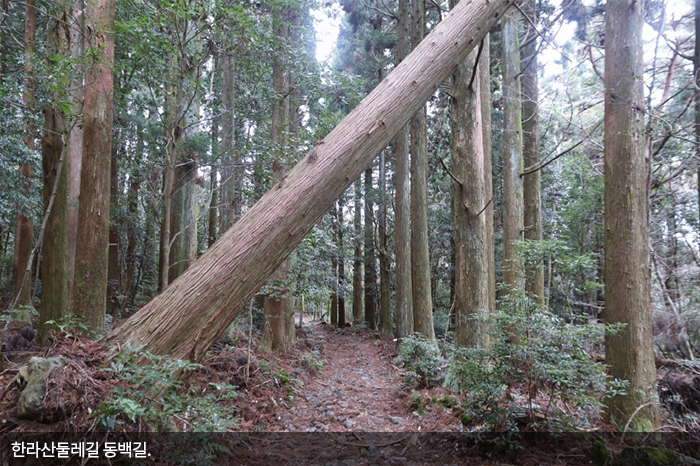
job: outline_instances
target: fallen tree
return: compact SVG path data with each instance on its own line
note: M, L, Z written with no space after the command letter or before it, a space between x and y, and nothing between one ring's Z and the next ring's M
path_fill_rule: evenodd
M455 8L325 139L321 141L206 252L169 286L108 336L106 341L118 344L146 345L151 352L199 362L211 345L233 320L239 312L335 201L356 179L453 71L479 43L514 0L462 0Z

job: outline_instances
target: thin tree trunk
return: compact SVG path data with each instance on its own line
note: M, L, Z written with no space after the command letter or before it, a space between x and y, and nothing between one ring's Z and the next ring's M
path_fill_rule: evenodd
M72 295L74 287L75 262L77 246L79 199L81 180L83 141L83 124L74 124L71 128L69 140L69 164L70 170L68 212L67 283L69 298L69 308L72 308ZM73 8L71 20L71 58L75 64L75 78L72 84L72 91L73 109L76 119L82 120L82 115L84 95L83 80L85 70L82 57L84 53L84 25L85 17L84 10L85 6L83 0L73 0Z
M427 141L427 121L426 108L424 104L413 117L411 121L411 264L413 295L414 329L430 341L435 341L432 311L432 297L430 273L428 222L428 185L427 180L428 164ZM414 50L422 40L425 34L425 23L424 0L413 0L411 37Z
M219 234L223 234L235 221L236 198L235 137L235 62L234 45L230 33L225 33L225 39L227 48L222 60L222 99L221 131L222 137L222 143L221 152L222 164L221 175L222 173Z
M374 213L372 196L373 194L373 171L371 165L366 170L364 176L365 193L364 206L365 210L364 241L364 282L365 286L364 293L364 319L367 326L372 330L376 329L377 318L376 311L376 281L374 227Z
M361 184L360 178L354 183L354 242L353 281L353 325L359 325L363 322L362 285L362 218L361 207L362 203Z
M379 181L380 201L378 213L379 246L380 264L380 312L381 332L387 335L393 335L393 322L391 318L391 309L390 305L391 301L390 290L390 258L386 231L387 227L386 176L386 168L385 151L382 151L380 155Z
M491 315L496 309L495 256L494 229L494 203L492 163L492 145L490 77L490 38L488 33L483 41L483 46L478 69L480 74L480 82L483 140L484 162L484 187L487 206L484 212L486 224L485 238L487 251L488 281L488 303L487 310Z
M523 143L523 165L528 168L536 165L540 162L539 149L538 80L538 67L536 31L532 23L527 18L524 22L526 44L522 47L522 65L523 69L521 78L522 90L522 121ZM541 176L541 172L537 170L523 177L524 219L524 239L532 241L542 241ZM538 262L533 269L527 271L525 290L540 304L544 304L544 262ZM536 0L527 0L523 5L523 11L533 23L537 24L538 13L536 4Z
M344 227L343 222L344 214L343 210L344 200L344 196L340 196L338 203L338 210L336 214L336 223L338 230L337 256L338 270L338 319L337 324L340 328L345 327L346 322L345 309L345 268L343 234Z
M109 233L108 266L107 310L107 314L115 314L120 308L119 298L121 287L121 274L119 260L120 239L118 229L119 227L116 221L110 222ZM110 192L111 206L117 206L119 194L118 159L119 148L113 145L112 154L110 176Z
M335 327L338 326L338 251L339 247L338 240L338 220L337 205L334 204L330 212L331 220L333 224L332 233L333 248L331 254L331 270L332 282L331 286L332 290L331 295L330 324Z
M524 291L524 278L520 254L515 242L523 239L524 221L523 201L522 164L522 127L520 97L520 53L518 35L518 11L511 9L503 17L503 73L504 143L503 196L503 241L504 245L503 260L503 281L507 287L507 291Z
M400 339L412 336L414 332L413 297L411 274L411 250L410 183L409 142L409 129L408 125L399 129L396 139L396 187L395 202L396 206L395 219L395 245L396 267L396 305L397 337ZM409 17L410 0L399 0L398 36L397 47L397 58L400 64L407 56L410 48Z
M374 159L450 74L453 70L483 38L511 3L507 0L493 0L489 2L462 2L440 23L419 47L400 64L319 144L266 194L172 285L126 321L107 338L108 343L117 341L123 344L144 344L155 354L169 354L174 357L198 361L248 301L337 199Z
M644 4L627 0L609 0L606 5L605 46L605 264L604 272L605 298L604 321L609 324L625 323L626 327L614 335L606 332L605 341L606 360L612 378L629 381L625 396L621 394L606 398L609 418L622 429L629 423L630 430L651 432L659 425L658 396L654 386L656 378L651 318L649 253L648 244L648 199L647 184L648 170L644 126L642 31L644 18Z
M45 226L42 248L42 291L41 310L39 318L38 339L39 343L45 343L49 328L44 324L51 320L58 321L67 314L68 299L66 262L67 236L68 163L60 163L68 128L65 121L65 116L59 103L60 95L53 94L54 101L46 105L44 113L45 117L44 133L42 145L42 162L44 178L43 189L43 196L45 211L48 207L53 194L55 197ZM50 19L47 33L49 48L54 57L67 57L70 37L68 22L68 9L58 8L57 16ZM57 181L58 185L54 195L54 186Z
M109 213L110 209L109 201L113 108L113 83L112 66L114 62L114 29L116 5L114 0L98 0L87 4L86 23L92 33L88 38L88 47L96 58L86 66L84 93L83 151L77 243L81 248L81 254L76 254L73 305L73 313L83 313L90 328L99 331L104 327L107 283Z

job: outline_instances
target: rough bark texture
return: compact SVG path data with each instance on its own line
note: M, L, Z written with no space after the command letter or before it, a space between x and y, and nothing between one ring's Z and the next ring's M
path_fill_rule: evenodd
M69 303L72 303L72 295L74 287L75 260L77 245L77 239L79 204L80 185L82 164L83 128L82 124L76 124L71 127L69 142L69 164L70 170L68 212L67 282L69 297ZM75 64L75 78L72 85L72 97L75 115L82 115L82 106L84 97L83 82L84 71L82 58L84 51L84 5L84 0L72 0L73 8L71 20L71 58Z
M490 36L484 37L479 69L481 83L480 90L482 117L484 161L484 184L487 206L484 212L486 224L486 237L487 261L489 278L487 295L488 299L488 304L487 308L489 313L495 312L496 306L495 271L494 215L493 184L492 164L491 119L490 66Z
M18 301L17 296L21 289L33 245L33 222L31 218L31 205L18 205L12 276L13 293L11 301L17 300L18 305L31 305L31 292L30 279L26 283ZM36 48L36 8L34 0L28 0L25 9L25 20L24 81L23 103L26 109L31 113L34 103L35 78L34 67L34 55ZM29 164L25 163L20 168L20 184L28 200L31 190L31 185L29 181L34 175L33 170ZM24 132L23 139L25 146L29 152L33 152L35 148L36 126L28 119L24 126Z
M119 251L120 245L119 226L117 221L111 221L109 228L108 267L107 308L107 314L115 314L120 309L121 279L121 272L119 262ZM119 155L119 149L115 144L112 149L110 176L110 209L118 206L119 200L118 153Z
M346 323L345 294L345 270L343 234L343 225L344 211L343 213L344 196L341 196L338 202L338 210L336 214L336 223L338 230L338 319L337 323L338 327L344 327Z
M363 322L362 285L362 218L361 207L362 203L361 186L359 178L354 185L354 244L353 279L353 325L359 325Z
M376 305L377 300L376 279L376 275L374 231L374 213L372 197L373 193L372 183L373 179L372 169L371 164L365 172L364 177L365 192L364 205L365 210L364 241L364 315L364 319L367 326L371 329L375 329L377 324Z
M428 163L427 140L427 122L426 107L425 105L416 112L411 121L411 263L413 295L414 330L429 340L435 340L432 312L432 299L429 251L428 222L428 185L427 181ZM425 23L424 0L413 0L411 34L414 50L422 40L425 34Z
M647 167L644 122L642 33L644 12L644 4L633 0L609 0L606 5L605 52L605 266L604 274L605 294L604 319L606 323L626 323L626 328L614 335L605 334L606 361L612 377L630 382L625 394L607 398L608 414L613 422L623 428L634 413L629 429L640 431L651 431L658 426L659 418L657 393L654 387L656 379L650 305L650 276L648 246L648 218ZM656 402L636 412L642 404Z
M393 335L393 322L391 318L390 262L391 262L389 253L386 230L387 226L386 222L387 218L386 187L386 163L384 150L380 155L379 181L380 201L378 213L379 252L380 260L380 320L382 333L389 335Z
M539 161L539 147L538 80L537 75L538 69L536 32L534 26L526 19L524 23L526 45L522 47L522 65L523 69L521 78L522 94L523 164L525 168L535 166ZM524 239L534 241L542 241L541 180L541 172L538 170L523 176L524 222ZM525 289L539 304L544 304L544 262L538 262L534 269L526 271L526 280ZM536 0L527 0L523 5L523 11L536 25L537 21Z
M222 106L221 125L222 145L221 149L222 169L221 197L220 212L220 232L226 231L235 221L236 196L235 189L236 182L235 161L235 58L232 38L228 33L225 38L228 49L222 58Z
M396 154L395 235L396 277L396 305L397 337L401 339L413 335L414 331L413 300L411 273L411 248L410 183L409 140L409 126L401 127L396 137ZM399 0L397 56L399 63L405 59L409 52L409 10L410 0Z
M505 285L515 291L524 290L524 278L520 256L514 241L523 239L524 222L523 217L523 185L521 176L522 168L522 130L520 96L520 55L518 35L518 11L511 9L503 17L503 94L504 120L504 166L503 170L504 184L503 240L504 244L503 261L503 280Z
M113 79L115 4L115 0L92 0L87 2L86 15L87 26L93 32L88 38L87 45L95 55L95 60L86 66L83 135L83 151L77 243L81 248L81 254L76 254L75 269L75 283L73 297L73 312L84 314L90 329L99 330L104 327L106 302L109 216L110 208L109 199L113 109Z
M65 159L61 167L62 174L58 172L60 160L65 150L64 145L67 129L63 112L58 102L61 96L54 94L52 102L47 104L44 111L45 117L44 132L42 144L43 190L44 211L48 207L54 188L54 184L58 182L53 205L46 223L42 248L42 264L41 268L42 286L42 299L38 330L38 342L45 343L49 328L44 324L50 320L58 321L68 314L67 272L66 267L67 233L68 167ZM51 18L48 31L49 50L56 56L67 56L70 37L67 19L68 11L63 8L55 18ZM109 161L109 151L107 155Z
M463 2L400 64L317 146L267 193L176 281L108 336L107 341L146 345L151 352L198 361L253 295L335 201L376 157L418 109L485 35L510 4L510 0L493 0L489 2Z
M168 283L171 282L185 271L196 258L197 252L197 218L196 185L197 169L196 162L187 154L185 160L181 159L177 164L175 171L175 180L171 216L171 233L169 255Z
M488 311L489 272L488 255L486 244L486 217L485 168L480 87L481 83L479 70L475 68L478 51L473 51L463 63L457 67L452 76L451 92L452 172L459 182L453 182L453 203L455 266L455 298L454 302L455 324L455 347L485 346L485 335L477 318Z

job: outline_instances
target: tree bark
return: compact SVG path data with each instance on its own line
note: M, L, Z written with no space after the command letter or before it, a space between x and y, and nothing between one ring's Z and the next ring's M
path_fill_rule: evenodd
M362 203L361 184L359 178L354 185L354 250L353 273L353 325L359 325L363 322L362 285L362 218L361 207Z
M523 165L528 168L537 165L540 161L539 148L538 81L538 68L536 30L532 23L526 19L524 25L526 42L522 49L522 65L523 69L521 78L522 92ZM541 174L540 169L523 176L524 220L524 239L532 241L542 241L541 184ZM538 262L533 269L527 271L525 289L539 304L544 305L544 262ZM527 0L523 5L523 11L533 23L537 24L538 13L535 0Z
M381 332L387 335L393 335L393 322L391 318L391 309L390 305L391 301L390 288L390 270L391 262L389 253L386 229L387 212L386 191L386 168L385 151L382 151L380 155L379 183L380 199L378 214L379 249L380 263L380 312Z
M431 341L435 340L432 311L432 298L429 251L428 218L428 182L427 123L426 106L424 105L416 112L411 121L411 266L413 294L414 331ZM414 50L425 36L425 23L424 0L413 0L411 37Z
M494 203L492 161L491 95L490 88L490 36L487 34L483 41L483 46L478 69L480 74L480 83L482 119L484 162L484 187L487 205L484 212L486 224L485 238L487 251L488 279L488 289L487 293L488 303L487 310L491 315L496 309L495 251L494 234Z
M145 344L151 352L196 361L200 360L211 345L265 281L291 252L318 220L391 140L483 37L511 4L511 0L493 0L489 2L464 2L456 7L411 54L400 64L319 144L266 194L194 264L162 293L125 322L107 337L108 342L118 341L122 344Z
M522 163L522 126L520 96L520 54L518 34L518 11L511 9L503 17L503 66L504 150L503 189L504 193L503 232L504 251L503 256L503 280L509 291L524 291L524 278L520 254L514 242L523 239L524 221L523 202Z
M69 308L72 308L72 295L74 287L75 263L77 246L79 199L81 181L83 139L83 124L76 124L71 127L69 139L69 166L70 172L68 210L67 218L68 226L67 263L67 285L69 297ZM75 78L72 85L72 98L74 112L78 120L82 119L82 115L84 95L83 81L84 73L84 66L83 62L85 29L84 24L85 19L84 10L84 0L72 0L73 8L71 20L71 58L75 64Z
M396 185L395 202L396 206L395 219L395 245L396 267L396 307L397 335L399 339L412 336L414 332L413 297L411 274L411 256L410 179L409 144L409 129L408 125L399 129L396 139ZM397 47L397 58L400 64L407 56L410 48L409 17L410 0L399 0L398 36Z
M376 283L376 269L374 227L373 188L373 171L371 165L365 170L364 178L365 192L364 205L365 211L364 220L365 218L364 233L364 287L364 320L367 326L372 330L376 329L377 320L376 309L376 300L377 296Z
M12 301L17 300L18 305L31 305L31 292L30 279L26 284L18 301L17 296L21 289L34 241L33 224L31 216L31 206L23 202L18 206L12 279L13 290ZM37 16L35 0L28 0L25 9L25 17L24 80L23 104L30 114L34 104L35 77L34 62L34 56L36 49L36 20ZM20 184L25 196L29 199L31 188L30 180L34 177L34 171L29 163L23 163L20 169ZM35 148L36 127L28 117L24 126L23 138L25 146L29 152L33 152Z
M338 201L338 210L336 213L336 223L338 230L337 256L338 270L338 313L337 326L342 328L346 325L345 306L345 270L343 234L343 217L344 219L343 205L344 196L341 196Z
M221 198L220 211L220 233L226 231L235 221L236 198L235 135L235 57L233 40L229 33L225 33L225 39L227 48L222 60L222 96L221 100L222 106L221 124L222 144L221 150L222 168Z
M488 201L485 190L485 160L484 156L481 99L481 74L476 65L478 52L474 50L452 75L451 93L452 169L457 181L453 181L453 206L455 261L455 348L485 346L485 333L481 327L479 317L488 312L489 273L488 254L486 243L486 205Z
M42 298L37 337L40 343L45 343L49 329L45 323L51 320L58 321L68 314L67 272L66 268L67 234L68 163L59 164L65 149L64 144L67 131L65 116L59 103L61 97L57 93L52 96L53 101L47 104L44 111L45 117L44 132L42 144L42 164L44 177L43 196L45 211L51 200L55 183L58 183L52 208L46 222L41 256ZM67 19L69 12L64 4L57 9L56 16L49 19L48 38L49 51L56 57L67 57L69 53L70 32ZM58 170L60 165L61 174Z
M658 396L654 386L656 381L650 303L650 279L648 239L648 170L644 126L642 30L644 18L644 3L627 0L611 0L606 3L605 47L605 107L604 112L605 134L605 267L604 271L605 299L604 319L606 323L626 323L626 328L614 335L605 333L606 360L613 378L630 381L625 394L606 398L609 418L622 429L631 418L629 429L636 431L652 431L659 425ZM637 412L641 405L652 403Z
M87 46L96 57L86 66L84 96L83 151L77 243L81 248L81 254L76 254L73 305L73 313L84 313L89 328L100 331L104 326L106 303L108 250L110 169L111 159L113 109L113 79L112 68L114 61L114 30L116 5L114 0L97 0L87 3L86 14L87 27L93 32L87 39Z
M107 308L107 313L111 315L117 313L121 306L119 295L121 294L121 273L119 261L119 251L120 247L119 226L116 221L111 221L109 227L108 267ZM118 206L119 200L119 190L118 159L119 149L116 145L112 147L110 177L110 207L114 207Z

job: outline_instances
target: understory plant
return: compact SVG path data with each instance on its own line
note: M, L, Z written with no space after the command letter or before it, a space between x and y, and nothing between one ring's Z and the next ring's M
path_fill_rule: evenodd
M430 388L442 384L444 380L444 369L446 365L446 361L443 357L436 343L427 340L419 335L402 339L399 346L399 355L393 360L393 364L403 368L404 381L407 385L412 386L417 384L419 388Z
M619 327L614 328L592 323L578 325L567 323L560 317L546 310L523 291L503 290L505 297L501 300L498 311L483 321L481 326L490 334L490 347L459 348L453 353L445 386L461 391L463 398L463 423L498 430L518 430L525 427L535 430L567 430L584 427L600 415L603 395L610 389L618 393L624 389L624 384L608 379L605 364L596 361L591 351L602 343L605 331L620 331Z
M103 402L95 414L96 422L106 430L116 430L128 420L139 424L139 430L145 430L167 432L221 432L235 425L237 421L229 409L221 402L236 399L237 393L232 385L218 383L211 383L203 389L193 385L189 390L185 390L185 381L190 373L200 370L202 365L151 353L141 347L124 347L112 361L106 370L114 375L120 382L114 386L110 397Z

